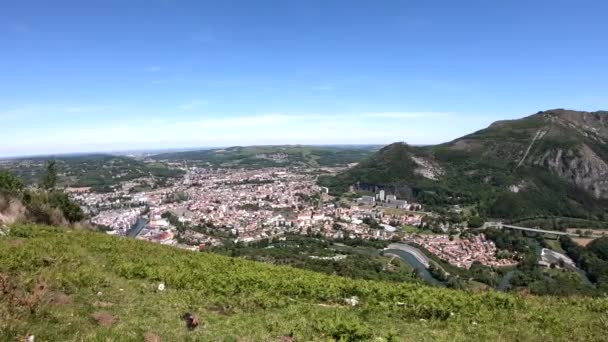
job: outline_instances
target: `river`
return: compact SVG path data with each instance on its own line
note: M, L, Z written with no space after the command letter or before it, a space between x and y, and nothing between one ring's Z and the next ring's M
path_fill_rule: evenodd
M129 237L136 237L147 224L148 220L140 216L137 220L131 227L127 232L126 235Z
M420 277L426 282L432 285L436 286L445 287L445 284L434 278L424 265L414 256L410 253L399 249L388 249L384 251L384 255L392 254L397 256L409 264L413 268L417 271Z

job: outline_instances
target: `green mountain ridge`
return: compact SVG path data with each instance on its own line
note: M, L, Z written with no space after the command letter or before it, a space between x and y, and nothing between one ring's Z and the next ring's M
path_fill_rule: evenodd
M527 341L541 339L552 341L604 341L608 318L608 301L604 298L569 297L565 298L440 289L417 284L356 280L205 253L196 253L137 240L109 236L105 234L52 227L15 225L0 236L0 340L17 340L32 334L39 341L125 340L176 341L416 341ZM182 318L186 312L194 313L201 323L197 329L189 330Z
M495 122L487 128L447 143L430 146L410 146L404 143L397 143L387 146L368 159L334 178L322 178L321 183L329 187L335 193L345 192L352 184L392 188L408 197L433 205L477 205L488 217L511 219L545 216L559 216L601 220L607 219L605 212L608 206L608 112L582 112L558 109L538 113L521 119Z
M251 168L274 167L322 167L343 166L363 160L377 150L380 146L372 145L351 145L321 146L299 145L269 145L265 146L237 146L195 151L165 153L151 156L152 159L161 161L186 161L190 163L216 167L236 167Z

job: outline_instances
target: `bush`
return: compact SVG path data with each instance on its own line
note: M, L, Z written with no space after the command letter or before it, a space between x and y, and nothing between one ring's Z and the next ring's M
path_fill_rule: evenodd
M468 219L468 227L471 228L478 228L482 227L485 222L484 221L481 217L477 216L474 216Z
M23 191L24 185L22 181L11 173L4 171L0 171L0 194L10 195L13 196L18 194Z

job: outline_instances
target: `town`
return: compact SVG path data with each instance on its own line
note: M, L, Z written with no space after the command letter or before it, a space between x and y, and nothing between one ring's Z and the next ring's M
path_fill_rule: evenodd
M435 234L404 234L403 227L423 227L435 214L423 211L423 204L409 202L381 189L372 195L364 195L348 200L337 200L328 194L328 190L316 184L316 174L314 170L302 168L267 168L251 170L247 169L184 167L185 174L161 187L149 187L155 181L151 177L123 182L110 193L96 193L87 188L69 188L65 190L92 216L91 222L109 234L132 237L191 250L198 250L221 245L226 238L234 242L249 243L279 238L287 234L313 235L329 239L387 240L409 242L419 245L446 261L459 267L469 268L474 261L490 266L514 265L513 259L496 259L496 246L482 235L466 239L454 238L446 233L454 228L441 224Z

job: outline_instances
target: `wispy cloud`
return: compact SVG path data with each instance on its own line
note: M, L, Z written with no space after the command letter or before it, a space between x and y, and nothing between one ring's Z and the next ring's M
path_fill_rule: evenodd
M167 77L163 78L155 79L151 81L152 84L156 84L160 85L165 84L169 84L179 82L183 80L183 78L181 77L174 76L172 77Z
M179 109L186 110L191 110L195 109L208 105L208 101L204 100L195 100L178 106Z
M0 111L0 119L5 120L17 120L21 121L38 117L66 114L89 113L112 109L112 107L104 105L66 105L44 104L28 104L12 108L4 111Z
M143 69L147 72L149 72L153 73L158 72L162 70L162 68L158 66L150 66Z
M330 91L334 89L334 86L331 84L323 84L321 85L317 85L312 87L313 90L320 91Z
M229 116L218 114L196 115L186 114L170 116L160 113L144 116L128 116L103 120L94 125L83 125L76 120L51 130L41 125L18 132L7 132L5 139L11 143L0 145L0 155L35 154L123 150L138 148L251 145L276 144L333 144L390 143L396 141L406 141L413 144L437 143L450 140L480 128L489 123L472 116L458 114L433 112L314 113L272 113L251 115ZM444 124L437 126L434 120L424 120L429 117L440 118ZM191 108L187 102L186 108Z
M368 113L363 113L362 117L379 118L407 119L416 119L433 118L451 116L455 115L457 113L449 112L372 112Z
M71 106L65 107L65 111L69 113L83 113L96 112L110 109L111 108L107 106L91 105L89 106Z

